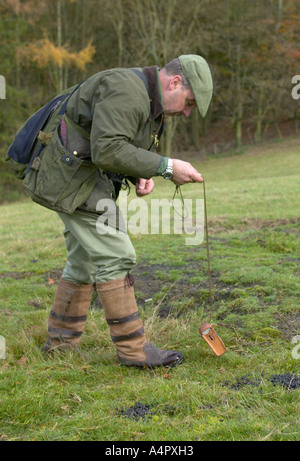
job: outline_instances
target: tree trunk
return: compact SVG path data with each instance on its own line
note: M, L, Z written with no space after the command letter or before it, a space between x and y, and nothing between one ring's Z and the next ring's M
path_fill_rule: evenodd
M57 2L57 38L58 48L61 49L62 43L62 33L61 14L61 1L59 0ZM63 91L63 65L61 62L58 66L58 91L61 92Z
M284 0L278 0L278 13L276 26L275 33L277 37L279 35L279 31L281 26L282 17L283 1Z
M242 121L241 117L238 117L235 121L234 128L235 134L235 138L236 146L238 149L242 147L243 142L242 141Z
M173 120L171 117L167 117L165 121L165 128L164 143L163 148L164 150L163 155L169 157L171 157L172 148L173 130Z
M257 112L256 126L255 137L255 142L257 143L261 143L262 141L262 129L263 109L263 90L262 85L259 89L258 107Z
M243 107L243 98L241 84L241 68L240 64L241 58L241 47L239 43L237 46L237 58L236 81L236 104L235 115L234 126L236 146L238 148L242 147L242 129Z
M200 149L200 145L199 126L199 121L198 110L195 108L192 113L192 142L194 147L195 145L195 149L198 150Z

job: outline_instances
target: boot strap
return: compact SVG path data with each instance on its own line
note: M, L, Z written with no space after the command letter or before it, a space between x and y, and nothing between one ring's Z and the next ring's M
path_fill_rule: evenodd
M82 335L82 331L67 330L67 329L58 328L50 327L49 325L48 330L49 334L50 334L52 339L56 338L57 339L63 340L65 338L74 338L79 337Z
M142 336L145 334L143 326L137 330L129 334L120 336L111 336L112 341L115 343L117 343L123 341L128 341L136 337Z
M110 325L114 325L127 323L135 320L141 317L140 316L139 311L135 312L134 313L124 317L115 319L106 319L109 326Z
M55 319L68 322L73 323L86 321L87 317L87 315L77 316L67 316L59 314L58 314L52 310L51 309L50 316L50 317L55 318Z

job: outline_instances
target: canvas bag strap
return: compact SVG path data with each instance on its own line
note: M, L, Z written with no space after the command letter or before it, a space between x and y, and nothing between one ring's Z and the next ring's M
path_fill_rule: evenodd
M67 104L71 97L85 80L83 80L83 81L79 83L65 100L60 109L57 115L59 116L63 116L66 110L66 108ZM45 146L42 142L36 152L30 160L30 161L25 172L25 176L28 174L31 168L33 162L41 153ZM61 120L60 120L52 130L51 133L53 133L57 127L58 127ZM56 105L52 110L52 116L55 111L57 109Z

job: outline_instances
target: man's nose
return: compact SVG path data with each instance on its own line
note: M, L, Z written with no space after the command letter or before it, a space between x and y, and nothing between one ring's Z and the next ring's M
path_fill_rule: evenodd
M193 109L193 107L189 108L183 110L183 114L185 117L189 117Z

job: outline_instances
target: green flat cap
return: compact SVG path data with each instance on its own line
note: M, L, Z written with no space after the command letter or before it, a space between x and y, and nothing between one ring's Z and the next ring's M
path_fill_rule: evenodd
M189 54L191 55L181 55L179 59L182 69L182 70L192 89L200 115L203 117L206 115L212 96L213 87L213 83L211 74L210 69L206 61L203 57L196 55Z

